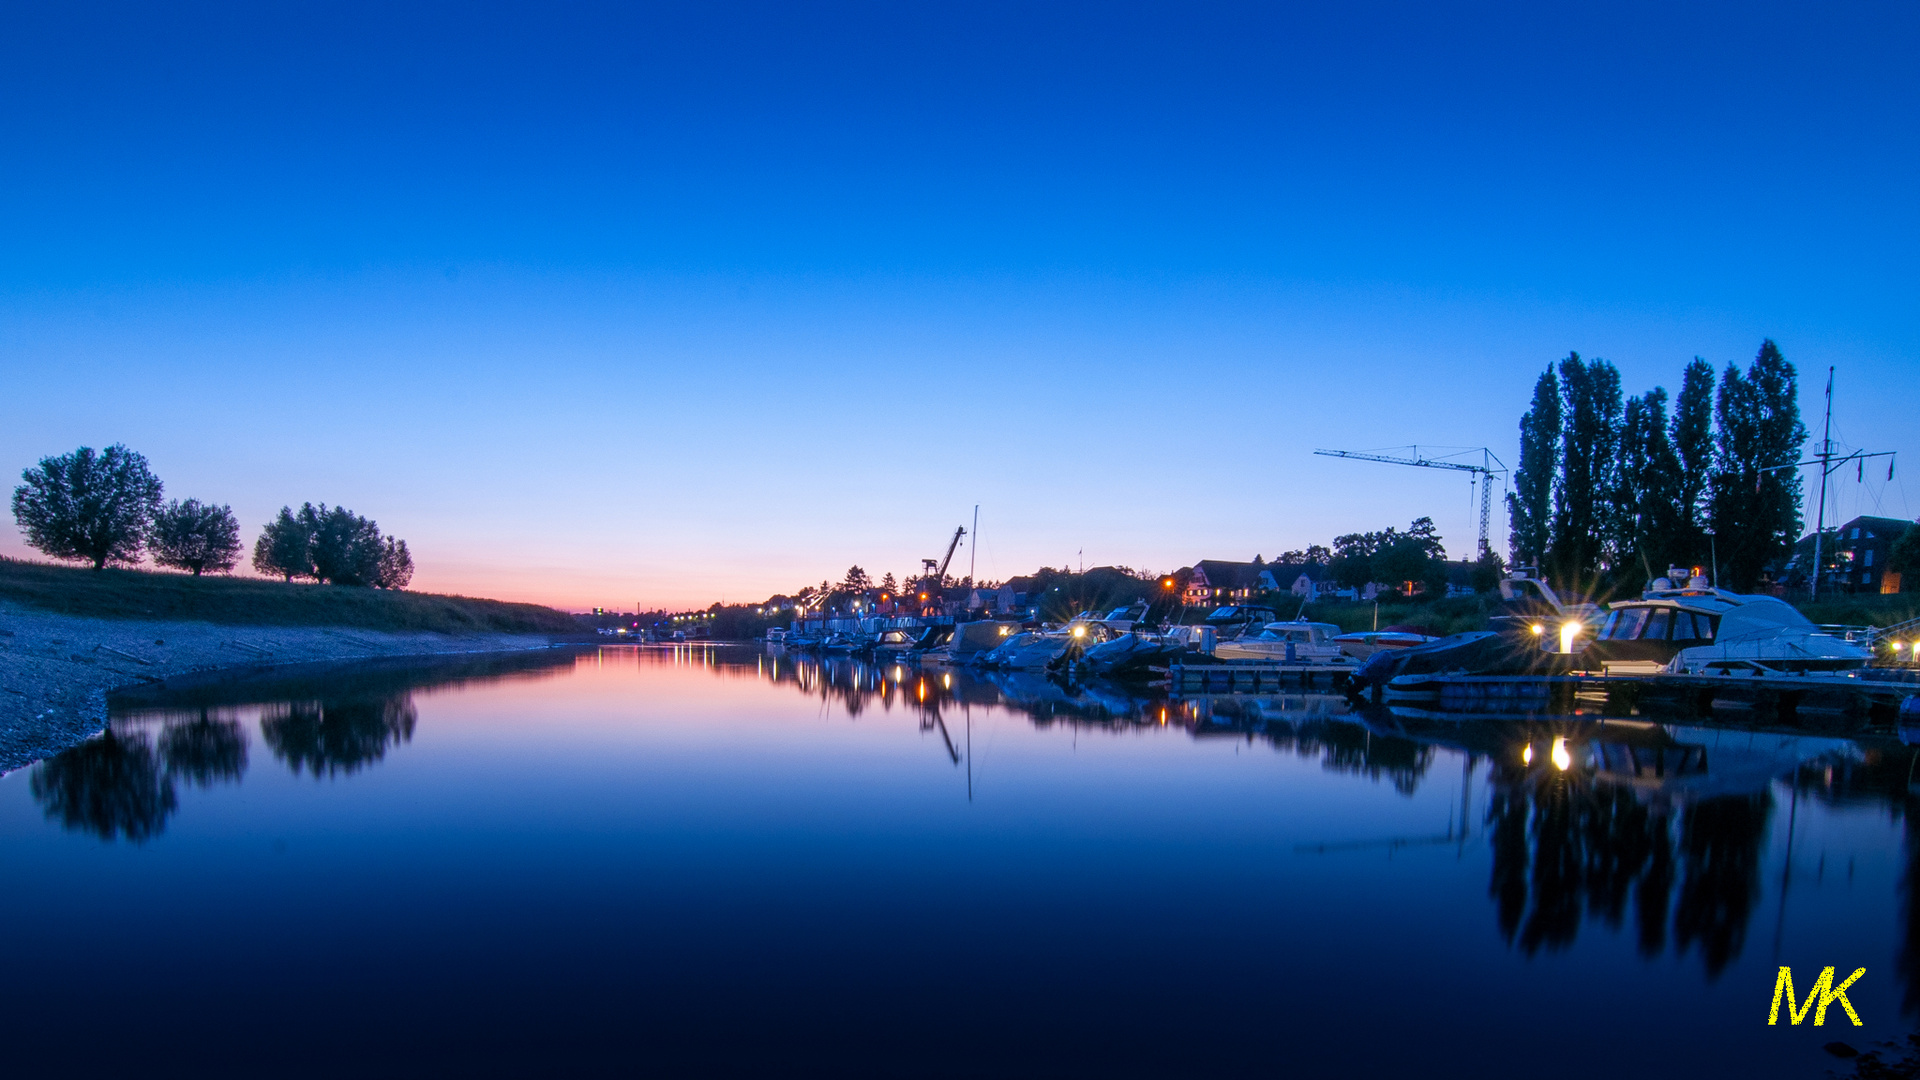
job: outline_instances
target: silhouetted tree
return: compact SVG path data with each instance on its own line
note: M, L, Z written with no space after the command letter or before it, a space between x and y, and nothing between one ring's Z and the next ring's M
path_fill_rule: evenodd
M1511 524L1510 549L1516 561L1543 565L1551 535L1553 493L1560 463L1559 444L1562 423L1559 383L1551 365L1537 380L1531 406L1520 422L1521 440L1517 467L1514 476L1514 490L1506 495Z
M1903 575L1902 591L1914 591L1907 585L1907 579L1912 575L1915 585L1920 585L1920 527L1909 526L1895 542L1889 552L1887 570Z
M96 571L111 563L137 563L161 501L163 485L151 472L144 456L116 443L100 453L86 446L66 455L45 458L21 475L25 482L14 490L12 504L15 520L30 545L53 558L90 561Z
M1710 552L1706 532L1709 510L1708 495L1713 469L1713 414L1715 379L1713 367L1698 356L1685 369L1672 420L1672 441L1680 473L1676 532L1670 543L1671 556L1684 566L1706 565Z
M1612 514L1606 502L1616 487L1621 407L1619 371L1605 360L1583 361L1575 352L1558 364L1563 410L1560 477L1556 487L1549 550L1554 574L1567 583L1592 579L1607 552Z
M409 584L414 571L414 565L405 541L389 537L384 539L380 559L377 579L373 584L380 588L394 590L404 589Z
M329 509L323 502L316 511L310 504L303 507L302 516L312 530L312 554L315 577L320 581L340 585L374 585L379 581L384 544L376 523L339 506Z
M277 575L290 582L294 577L312 577L314 570L311 551L313 538L308 513L312 509L309 504L299 516L288 507L283 507L276 518L265 526L254 547L252 565L257 572L270 576Z
M1681 529L1681 466L1670 437L1666 408L1666 390L1657 388L1627 401L1623 416L1620 446L1621 458L1613 502L1614 520L1611 563L1617 575L1643 580L1663 574L1676 554L1675 548Z
M172 784L161 770L158 758L145 738L117 734L109 727L102 735L67 750L36 766L30 778L30 791L49 819L57 820L67 829L87 832L107 841L123 839L140 844L160 834L178 803Z
M868 574L859 565L853 565L849 569L839 587L839 591L850 593L857 593L862 592L870 588L872 584Z
M237 561L242 548L238 525L228 505L203 504L194 499L172 501L156 515L149 544L155 562L160 565L189 571L196 577L209 570L219 573L229 572Z
M1803 484L1797 470L1777 467L1794 465L1808 436L1799 416L1796 373L1771 340L1766 340L1745 376L1730 364L1721 381L1718 403L1718 432L1711 498L1711 517L1722 572L1731 588L1750 589L1769 563L1784 556L1800 533Z

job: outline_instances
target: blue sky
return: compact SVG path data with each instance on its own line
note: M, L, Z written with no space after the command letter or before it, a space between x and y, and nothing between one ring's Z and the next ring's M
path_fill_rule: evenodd
M846 569L909 571L982 503L981 576L1077 560L1167 570L1202 557L1246 558L1431 514L1456 553L1471 551L1475 519L1464 482L1450 475L1313 458L1314 446L1487 445L1509 460L1534 375L1569 349L1615 361L1632 391L1674 382L1687 359L1745 363L1769 335L1800 368L1811 426L1826 366L1839 367L1839 430L1851 445L1915 451L1917 11L1909 6L1622 6L1571 13L1531 6L729 5L308 5L0 7L0 366L0 466L119 440L146 452L172 493L232 503L249 538L282 503L342 502L411 541L422 587L586 606L750 600ZM1838 493L1842 512L1920 513L1920 491L1880 478ZM0 552L24 551L7 521Z

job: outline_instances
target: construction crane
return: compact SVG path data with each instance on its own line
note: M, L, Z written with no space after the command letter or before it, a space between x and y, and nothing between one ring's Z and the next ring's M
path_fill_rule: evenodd
M943 560L923 559L923 583L930 582L935 588L943 585L947 570L962 538L967 535L967 528L957 527Z
M1476 452L1482 455L1482 462L1478 464L1445 460L1441 457L1432 457L1422 454L1416 445L1406 448L1412 451L1411 456L1405 457L1379 453L1316 449L1315 455L1371 461L1403 465L1464 471L1473 474L1473 482L1480 486L1480 502L1478 552L1482 557L1491 552L1489 537L1491 514L1491 481L1497 476L1505 476L1505 465L1486 448L1456 449L1451 456Z

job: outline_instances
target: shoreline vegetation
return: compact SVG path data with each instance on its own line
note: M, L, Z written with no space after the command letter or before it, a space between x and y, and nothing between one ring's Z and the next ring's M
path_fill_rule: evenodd
M576 634L580 625L567 613L538 605L467 597L348 586L115 568L97 570L0 557L0 600L53 614L104 619L150 619L196 621L235 626L336 627L398 632Z
M125 687L151 685L183 675L226 670L272 670L298 664L516 652L540 649L581 635L581 624L565 612L529 604L378 589L108 568L99 570L0 558L0 774L48 757L97 734L107 723L107 695Z

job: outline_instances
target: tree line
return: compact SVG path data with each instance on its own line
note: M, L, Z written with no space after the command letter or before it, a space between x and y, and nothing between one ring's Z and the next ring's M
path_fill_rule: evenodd
M239 526L229 506L190 499L163 502L164 487L142 454L116 443L100 452L84 446L69 454L44 458L21 474L23 483L13 491L12 507L16 523L30 546L55 559L89 562L96 571L111 565L134 565L149 553L157 565L200 575L231 572L243 552ZM383 536L376 523L342 508L306 504L297 514L287 507L264 529L254 548L253 565L258 572L291 581L296 577L337 584L402 589L410 582L414 567L405 541Z
M1673 567L1717 565L1720 585L1747 590L1790 552L1802 525L1803 483L1795 466L1808 434L1799 413L1797 373L1772 340L1765 340L1746 371L1731 363L1717 379L1712 365L1697 357L1684 369L1673 407L1663 386L1623 400L1619 372L1610 362L1570 354L1541 374L1520 425L1520 453L1508 504L1511 525L1510 546L1517 562L1536 566L1557 581L1578 586L1635 587Z

